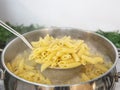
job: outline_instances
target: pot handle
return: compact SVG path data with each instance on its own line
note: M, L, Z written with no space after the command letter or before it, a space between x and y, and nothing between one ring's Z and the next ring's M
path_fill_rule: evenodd
M2 52L4 50L0 48L0 52Z
M4 75L5 75L3 70L0 68L0 90L5 90L4 79ZM4 50L0 48L0 52L2 52Z
M4 72L0 67L0 90L5 90L4 79Z
M117 72L115 75L115 81L118 82L118 80L120 77L120 72ZM120 61L120 48L117 48L118 52L118 58Z
M120 48L118 48L118 57L120 60Z

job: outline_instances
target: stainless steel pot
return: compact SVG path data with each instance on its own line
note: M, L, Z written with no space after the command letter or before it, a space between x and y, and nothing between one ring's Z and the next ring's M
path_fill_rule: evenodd
M2 63L5 69L11 75L17 79L22 80L20 81L25 82L36 86L40 88L37 90L104 90L105 87L101 87L104 89L99 89L100 85L102 86L100 83L104 81L104 78L110 73L114 71L118 58L118 53L116 47L107 39L102 36L95 33L84 31L76 29L58 28L47 28L49 29L38 30L29 32L25 34L24 35L30 43L32 41L36 41L40 38L38 37L43 37L47 34L48 34L54 37L61 37L67 35L68 35L75 39L83 39L92 49L97 51L101 53L108 59L109 57L109 61L113 63L112 67L106 72L102 75L97 78L94 79L87 82L81 83L68 84L60 85L51 85L41 84L33 82L28 81L21 78L17 76L13 73L7 68L6 63L12 60L13 60L14 57L18 55L16 54L23 52L23 51L28 49L28 47L24 44L20 38L17 38L13 40L9 43L7 45L3 51L2 54ZM111 76L115 77L115 74L111 74ZM79 88L76 88L77 87Z

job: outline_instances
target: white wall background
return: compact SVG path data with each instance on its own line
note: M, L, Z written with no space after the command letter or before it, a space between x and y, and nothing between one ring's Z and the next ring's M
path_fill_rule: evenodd
M115 30L119 30L120 28L120 0L0 0L0 17L2 20L11 22L13 24L23 24L27 25L32 24L38 24L46 26L51 26L68 27L72 27L79 28L87 30L94 30L101 29L107 31Z

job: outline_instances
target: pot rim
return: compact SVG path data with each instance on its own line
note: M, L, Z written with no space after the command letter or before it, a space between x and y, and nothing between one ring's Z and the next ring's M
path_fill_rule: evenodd
M2 63L3 67L7 70L8 73L17 79L24 82L34 85L46 87L62 87L73 86L77 86L78 85L91 83L103 77L109 73L116 65L118 61L118 54L117 49L113 43L109 40L103 36L94 32L86 31L80 29L72 28L58 28L56 29L69 30L73 30L73 29L85 32L86 33L91 33L98 36L102 38L112 45L113 48L115 52L116 58L115 56L115 61L112 66L108 71L101 75L96 78L93 79L85 82L83 82L72 84L64 84L58 85L54 84L56 85L42 84L38 83L29 81L22 78L21 78L10 71L7 67L4 60L4 55L6 51L6 50L9 46L10 44L14 42L17 38L20 38L18 37L17 37L8 43L3 50L1 58L2 59ZM45 28L43 29L35 30L28 32L22 35L25 35L31 33L35 31L39 31L44 30L42 31L47 30L52 30L55 28Z

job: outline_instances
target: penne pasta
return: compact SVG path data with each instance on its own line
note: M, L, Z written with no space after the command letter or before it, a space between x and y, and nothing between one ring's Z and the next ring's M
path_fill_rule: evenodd
M82 82L83 81L87 81L95 78L106 72L112 65L112 63L105 62L103 57L101 55L97 54L91 53L90 49L84 40L79 40L71 39L71 37L69 36L65 36L61 38L54 38L51 36L47 35L43 38L40 38L39 41L30 42L32 43L33 49L30 53L27 53L25 52L15 57L13 61L7 63L7 67L10 68L8 69L18 76L30 81L45 84L50 84L53 82L47 78L44 76L43 76L42 72L48 68L57 68L66 69L73 68L79 66L81 66L81 72L77 72L78 75L76 75L77 77L79 76ZM69 82L70 84L70 81L64 81L67 83ZM64 76L63 78L65 78Z

